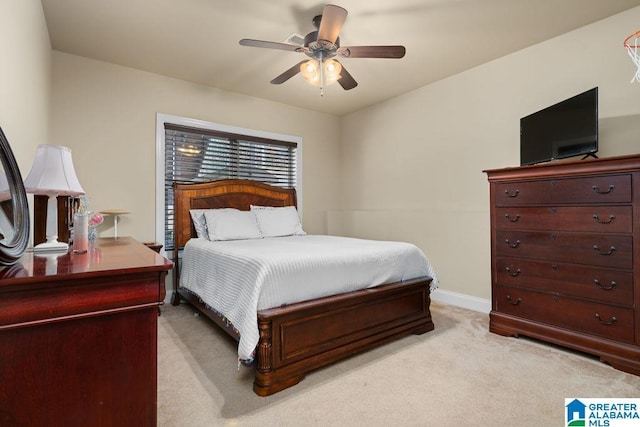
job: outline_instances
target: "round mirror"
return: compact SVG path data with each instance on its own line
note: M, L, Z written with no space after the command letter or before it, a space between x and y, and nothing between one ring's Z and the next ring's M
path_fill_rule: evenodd
M0 265L13 265L24 253L28 243L30 228L28 203L23 181L8 141L4 133L0 127L0 161L2 167L0 171Z

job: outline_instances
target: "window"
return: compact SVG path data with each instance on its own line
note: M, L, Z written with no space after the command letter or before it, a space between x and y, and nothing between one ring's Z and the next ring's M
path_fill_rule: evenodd
M163 170L162 183L163 198L162 203L163 216L161 237L163 237L165 250L173 249L174 204L172 184L175 180L182 183L209 181L228 178L251 179L283 187L298 187L298 160L300 139L283 135L275 135L203 122L199 123L179 123L181 120L160 120L159 114L158 127L162 126L163 141L161 161Z

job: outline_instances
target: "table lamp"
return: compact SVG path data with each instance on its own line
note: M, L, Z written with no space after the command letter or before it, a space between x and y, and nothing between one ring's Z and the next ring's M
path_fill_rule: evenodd
M34 252L65 252L69 249L67 243L57 241L57 195L76 196L84 193L75 173L71 151L68 147L40 144L37 148L36 156L31 169L24 182L26 192L38 195L48 195L46 223L46 242L34 246Z

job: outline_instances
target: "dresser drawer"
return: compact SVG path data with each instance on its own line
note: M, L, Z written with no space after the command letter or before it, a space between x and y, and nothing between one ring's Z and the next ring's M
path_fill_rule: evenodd
M565 206L557 207L508 207L496 208L496 229L555 230L563 230L580 232L613 233L632 233L632 206L599 206L581 207Z
M525 181L521 182L499 183L494 184L495 196L495 205L499 207L504 206L518 206L551 204L553 200L551 192L551 181Z
M631 184L631 175L625 174L623 175L605 175L590 177L571 178L503 183L496 183L494 188L496 206L524 206L528 205L602 203L630 203L632 199Z
M504 258L510 258L514 257L561 262L629 269L633 269L632 250L632 235L615 235L560 232L524 231L497 230L495 233L496 237L496 256Z
M596 335L606 338L630 343L634 343L633 309L606 305L588 301L572 299L554 294L501 286L496 286L496 293L494 297L494 310L499 312L564 328Z
M560 295L571 296L632 307L634 302L633 279L633 272L557 263L509 258L511 259L496 258L496 266L497 284L559 293Z

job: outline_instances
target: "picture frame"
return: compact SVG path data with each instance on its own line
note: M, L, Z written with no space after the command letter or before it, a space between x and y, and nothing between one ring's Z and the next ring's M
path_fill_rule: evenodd
M0 171L0 266L7 266L15 264L18 259L22 257L26 250L30 233L29 207L23 180L8 140L1 127L0 130L0 163L3 167Z

